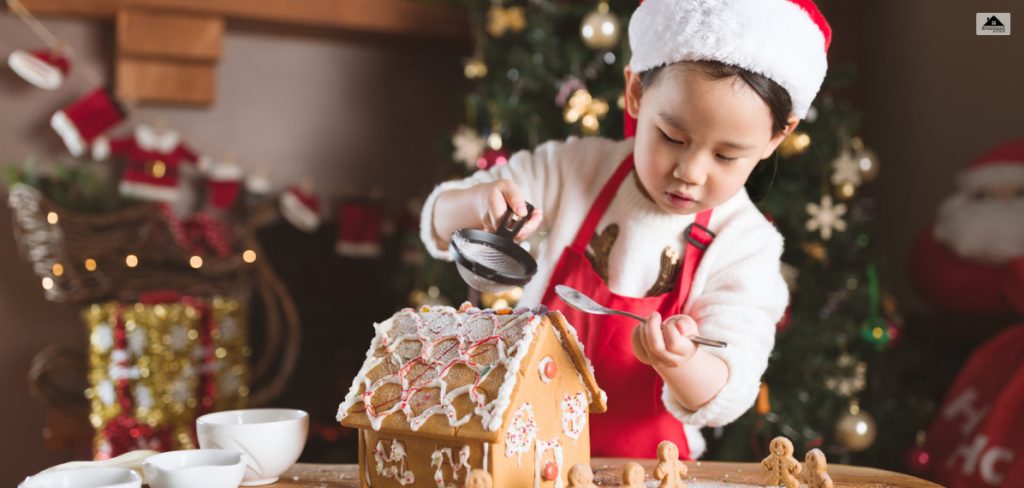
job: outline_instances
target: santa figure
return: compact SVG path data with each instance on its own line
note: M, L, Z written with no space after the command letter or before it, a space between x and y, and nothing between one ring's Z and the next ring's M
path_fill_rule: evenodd
M972 162L958 178L956 192L941 203L935 223L923 231L914 246L911 264L915 284L926 300L943 312L962 315L992 317L1024 316L1024 138L999 145Z

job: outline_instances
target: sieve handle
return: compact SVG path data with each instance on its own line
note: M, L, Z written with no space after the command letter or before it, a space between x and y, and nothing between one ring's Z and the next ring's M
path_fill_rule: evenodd
M527 212L526 216L520 218L514 214L513 210L510 208L505 212L495 233L497 235L514 241L514 239L521 229L529 220L532 215L534 208L529 202L526 202Z

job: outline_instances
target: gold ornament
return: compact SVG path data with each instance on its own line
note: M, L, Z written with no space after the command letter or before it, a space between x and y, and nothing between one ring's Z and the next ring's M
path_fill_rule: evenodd
M879 161L876 153L864 146L863 142L860 138L856 137L851 140L851 146L853 150L853 157L860 172L861 178L864 182L870 182L877 178L880 171Z
M823 243L815 241L817 242L804 242L801 244L801 248L808 256L817 261L826 264L828 263L828 252Z
M621 35L621 22L616 14L610 11L607 1L601 1L596 9L585 16L582 21L580 31L582 40L587 47L596 50L608 50L614 48L619 42Z
M519 286L510 290L498 293L482 293L480 299L482 305L486 308L493 309L512 308L516 306L521 298L524 290Z
M464 59L464 75L466 78L471 80L484 78L488 72L487 66L481 57L472 57Z
M837 190L837 195L839 199L844 200L850 200L855 196L857 187L856 185L850 182L847 182L840 185Z
M811 139L808 133L796 131L788 135L779 146L778 149L779 154L784 158L789 158L804 153L811 144Z
M608 103L602 99L598 98L593 98L587 89L578 89L570 98L564 110L564 121L570 125L580 121L584 134L589 135L597 134L599 129L599 120L604 118L608 112L609 108Z
M839 444L855 452L863 451L871 446L877 436L877 426L873 417L867 412L861 409L856 401L852 401L848 410L841 415L836 423L835 432L836 439Z
M519 6L515 6L506 8L499 5L492 5L488 13L487 31L493 37L500 37L509 32L520 32L526 28L526 18L525 9Z

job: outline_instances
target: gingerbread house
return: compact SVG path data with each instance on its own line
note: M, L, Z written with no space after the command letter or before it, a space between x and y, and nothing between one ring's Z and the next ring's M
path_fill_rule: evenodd
M444 307L403 310L377 326L365 361L337 414L343 426L359 429L359 457L361 486L383 487L420 486L462 487L471 469L485 469L501 487L565 486L568 467L590 461L588 414L606 411L606 395L595 382L592 368L574 331L560 312L537 309L478 310L465 305L459 309Z

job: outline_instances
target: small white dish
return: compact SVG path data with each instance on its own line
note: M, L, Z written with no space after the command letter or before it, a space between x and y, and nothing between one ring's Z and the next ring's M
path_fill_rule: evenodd
M248 459L242 486L258 486L276 482L281 474L293 465L302 453L308 433L309 417L305 411L292 409L245 409L212 413L197 418L197 431L200 448L227 449L245 453Z
M135 472L129 469L113 467L76 467L44 472L27 478L17 487L22 488L140 488L142 484L141 477Z
M215 449L198 449L167 452L150 457L143 462L143 467L150 488L193 488L197 487L214 488L238 488L245 470L246 456L240 452Z

